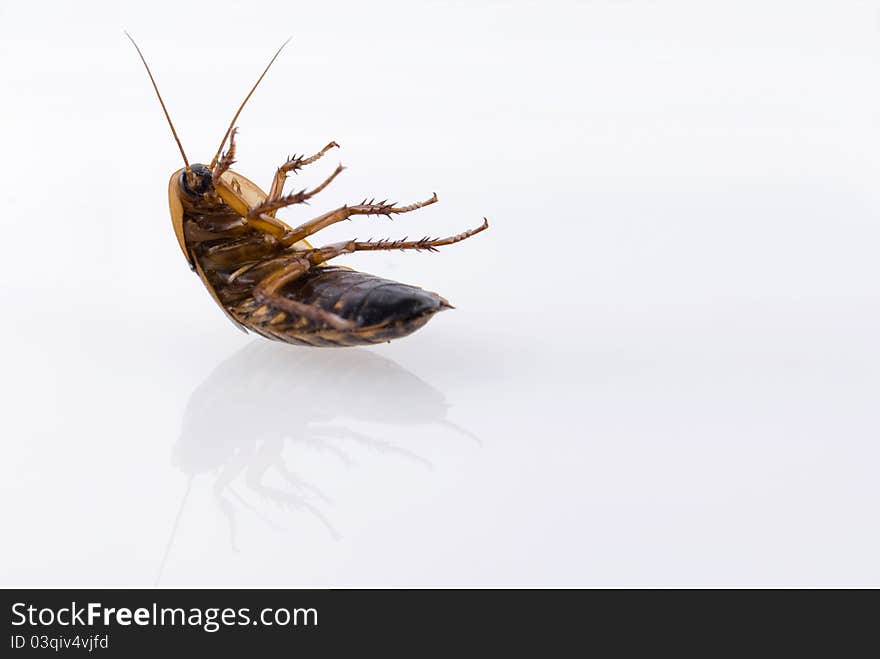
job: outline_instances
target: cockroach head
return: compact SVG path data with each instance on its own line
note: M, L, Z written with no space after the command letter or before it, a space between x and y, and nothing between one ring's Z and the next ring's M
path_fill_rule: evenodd
M191 196L202 196L213 190L213 180L211 171L205 164L195 163L188 170L184 169L180 174L180 185L183 191Z

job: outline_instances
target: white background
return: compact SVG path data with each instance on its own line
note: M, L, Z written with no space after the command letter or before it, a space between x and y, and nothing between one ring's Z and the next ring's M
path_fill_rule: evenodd
M628 586L880 585L878 418L880 296L880 3L849 0L489 2L372 2L360 2L43 3L0 3L0 192L2 232L0 432L0 583L7 585ZM272 344L234 331L183 262L168 219L167 177L182 164L145 72L122 30L129 29L147 55L191 160L209 161L236 106L281 41L294 37L240 118L238 170L266 186L281 160L336 140L343 146L292 184L317 183L341 160L349 169L308 208L286 212L290 223L364 196L411 202L438 192L442 203L398 219L362 218L326 230L326 240L453 233L490 218L490 231L438 254L371 253L348 258L345 264L440 292L457 306L408 339L368 349L318 350Z

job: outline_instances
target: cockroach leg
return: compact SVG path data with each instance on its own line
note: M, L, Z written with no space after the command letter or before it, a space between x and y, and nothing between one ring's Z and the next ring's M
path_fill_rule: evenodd
M339 146L335 141L332 141L317 153L309 157L301 156L297 156L289 157L286 162L277 169L268 193L267 201L274 201L278 199L282 196L283 188L288 174L292 172L295 173L304 167L318 160L330 150Z
M287 225L273 217L270 213L263 212L251 214L251 210L242 196L240 185L236 179L229 182L225 181L222 177L230 168L234 162L236 150L235 136L238 128L232 128L229 138L229 148L218 160L212 171L212 178L214 187L224 200L238 213L257 229L279 238L289 230Z
M212 172L212 177L215 182L220 180L221 175L227 171L235 161L235 153L236 149L235 138L238 129L237 127L232 129L229 138L229 148L219 159Z
M313 219L294 229L281 240L282 245L289 246L331 225L348 219L354 215L387 215L407 213L432 204L439 201L435 192L430 199L405 206L396 206L392 203L382 202L376 203L372 200L368 203L365 199L362 204L350 206L344 206Z
M344 167L340 164L329 177L320 184L311 190L302 190L298 192L282 196L273 200L268 199L256 207L249 209L248 214L248 218L255 218L266 214L270 214L282 208L292 205L303 203L324 189L343 171Z
M426 237L419 240L411 241L405 238L401 240L358 241L354 240L332 244L298 253L298 257L306 259L313 265L318 265L341 255L348 254L358 251L396 250L437 251L438 247L449 245L462 241L489 228L488 220L484 218L484 222L480 226L452 236L443 238L434 238Z
M311 254L292 259L285 265L264 278L254 289L253 296L256 301L274 309L301 316L317 322L323 322L335 329L343 331L352 329L356 327L356 323L345 319L338 315L315 306L296 301L281 294L280 290L286 285L301 276L311 268L313 264Z
M487 229L489 225L485 217L484 222L480 226L449 237L441 238L433 238L427 237L414 241L405 239L393 241L385 239L375 241L358 242L353 240L350 244L354 246L353 251L396 250L419 250L436 251L437 247L449 245L462 241Z

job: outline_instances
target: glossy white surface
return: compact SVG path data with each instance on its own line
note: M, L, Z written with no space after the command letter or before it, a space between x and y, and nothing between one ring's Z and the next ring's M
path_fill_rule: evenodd
M216 3L187 8L1 5L0 76L7 92L0 111L3 255L1 339L0 585L556 586L617 585L880 585L878 450L880 175L880 47L877 5L863 2L377 2L348 6ZM452 233L490 217L491 231L437 254L366 254L348 259L348 265L441 292L457 306L408 339L371 349L313 350L277 345L235 333L182 261L168 220L164 190L179 158L143 69L121 28L140 40L192 160L208 160L234 108L278 42L296 36L240 119L239 170L264 184L287 153L313 151L335 138L343 148L299 177L303 185L319 181L339 159L350 168L308 208L285 214L291 222L367 195L409 202L439 192L441 204L395 220L362 218L327 230L327 239Z

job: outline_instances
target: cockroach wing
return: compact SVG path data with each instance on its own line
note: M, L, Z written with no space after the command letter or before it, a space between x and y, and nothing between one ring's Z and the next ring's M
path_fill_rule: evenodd
M194 264L192 256L187 248L185 238L183 226L184 213L182 204L179 197L179 178L184 169L180 169L172 174L169 184L169 205L172 223L177 240L190 267L194 270Z
M211 296L225 314L237 328L246 333L246 328L225 308L203 270L201 266L193 257L186 243L183 224L184 220L183 206L180 199L179 176L185 170L181 169L172 174L169 184L169 204L172 223L176 237L185 257L191 268L196 272Z

